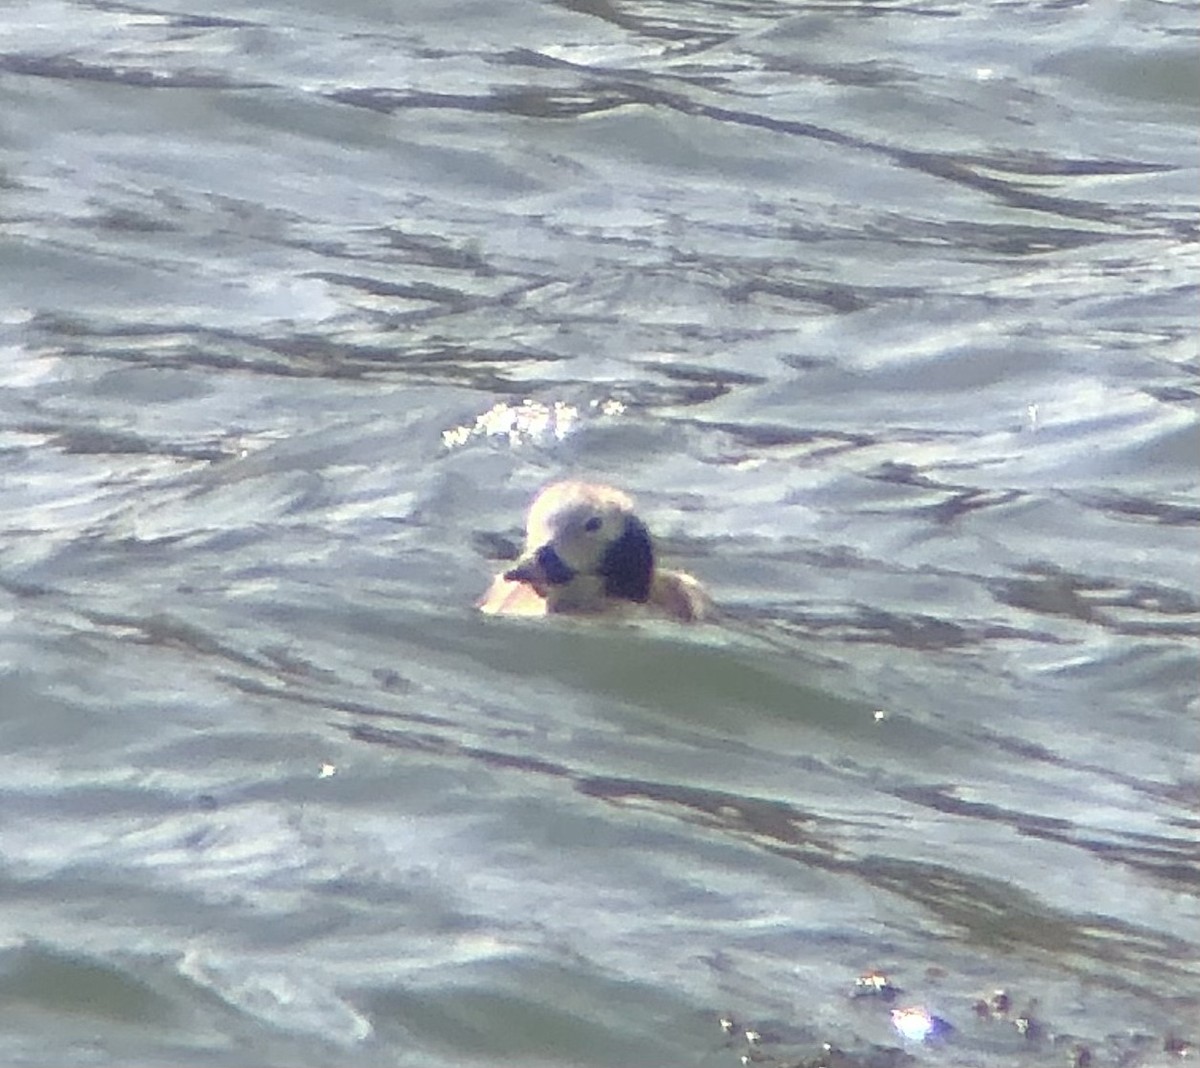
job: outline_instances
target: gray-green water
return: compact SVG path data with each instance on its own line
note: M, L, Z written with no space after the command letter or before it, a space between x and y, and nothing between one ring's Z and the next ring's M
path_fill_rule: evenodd
M856 1064L1032 1065L1170 1065L1199 1040L1198 492L1197 4L577 3L118 4L9 2L0 25L0 1055L2 1064L679 1065L812 1064L830 1042ZM539 485L568 474L611 481L636 494L667 558L704 578L725 612L721 624L692 629L487 620L472 611ZM916 1005L952 1025L926 1043L900 1035L889 1011ZM903 990L895 999L850 996L872 968Z

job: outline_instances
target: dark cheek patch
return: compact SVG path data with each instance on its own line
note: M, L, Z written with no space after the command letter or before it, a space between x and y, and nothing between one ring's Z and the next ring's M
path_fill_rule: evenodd
M654 562L652 544L648 530L640 520L630 516L626 521L624 532L607 549L598 569L605 582L605 592L608 596L644 602L649 598Z

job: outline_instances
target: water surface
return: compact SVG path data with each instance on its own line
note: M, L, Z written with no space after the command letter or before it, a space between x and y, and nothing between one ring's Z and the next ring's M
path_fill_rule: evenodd
M1197 120L1196 5L702 2L199 5L28 1L9 5L0 42L0 736L6 760L0 840L0 1060L8 1064L735 1064L815 1065L829 1043L852 1065L1174 1064L1200 1040L1197 676ZM566 475L614 482L637 496L666 558L704 578L724 611L720 624L695 628L482 619L472 603L519 541L522 509L540 485ZM910 1007L945 1021L927 1041L896 1030L891 1011Z

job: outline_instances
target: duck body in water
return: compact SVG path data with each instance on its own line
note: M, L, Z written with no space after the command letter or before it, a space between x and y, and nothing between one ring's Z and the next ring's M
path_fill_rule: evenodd
M658 568L651 534L635 511L631 497L614 487L570 481L552 484L540 492L531 505L527 519L524 551L515 564L496 578L478 606L486 614L522 616L624 614L642 609L659 616L689 623L713 617L714 605L701 583L688 573Z

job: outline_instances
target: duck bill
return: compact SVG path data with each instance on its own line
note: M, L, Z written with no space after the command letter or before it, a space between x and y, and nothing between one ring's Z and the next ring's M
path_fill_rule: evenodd
M504 573L504 579L526 583L544 597L550 587L565 585L575 577L576 572L566 564L551 545L544 545L532 553L526 555L517 561L516 565Z

